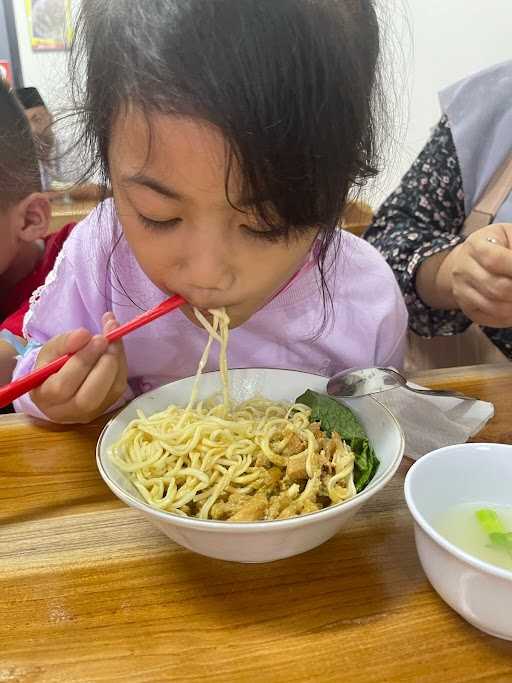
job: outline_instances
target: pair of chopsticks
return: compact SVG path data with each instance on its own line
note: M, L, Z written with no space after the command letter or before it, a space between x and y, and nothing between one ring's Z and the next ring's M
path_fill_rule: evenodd
M63 367L73 354L66 354L19 379L0 387L0 408L7 406L17 398L41 385L46 379ZM104 336L111 344L129 333L147 324L186 303L180 295L174 295L149 311L141 314L131 321L120 326Z

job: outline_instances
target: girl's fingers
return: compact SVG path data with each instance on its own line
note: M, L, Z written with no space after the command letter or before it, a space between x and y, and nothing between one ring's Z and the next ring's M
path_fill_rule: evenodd
M102 319L102 326L103 334L107 334L110 331L114 329L118 326L117 320L112 312L108 312L103 314Z
M107 411L122 397L126 390L127 386L127 374L123 354L122 361L119 365L117 374L112 385L109 393L103 402L99 407L97 413L98 415Z
M52 419L62 422L87 422L103 412L113 405L124 392L127 382L127 366L122 341L110 345L104 336L117 327L118 323L112 313L105 313L102 319L102 335L91 336L86 330L81 329L55 338L46 344L40 352L37 365L39 367L66 353L73 354L61 370L46 380L42 386L32 392L33 401Z
M110 401L109 405L113 404L119 396L111 397L112 390L116 381L119 370L119 359L117 355L112 353L107 352L100 357L74 396L73 401L75 407L78 414L90 415L96 412L106 402Z
M93 335L86 329L81 328L71 332L66 335L62 335L67 338L66 340L64 352L58 354L56 357L66 354L73 354L85 347L88 342L92 339Z
M89 422L110 408L123 394L127 385L127 374L125 357L122 349L116 350L111 345L106 353L101 356L74 396L70 400L45 408L41 407L51 419L62 423Z
M99 413L113 405L125 390L127 381L127 368L123 345L121 341L109 345L107 350L98 361L80 388L75 398L75 404L80 411ZM119 325L111 313L109 318L107 313L104 317L104 335Z
M59 371L44 382L42 386L32 392L36 403L43 403L47 405L58 405L69 400L74 396L97 362L107 349L108 343L103 336L95 336L82 348L75 353ZM69 347L75 340L69 339Z
M120 340L110 344L108 352L114 354L118 357L120 364L120 374L124 371L126 375L127 373L126 355L125 357L123 342ZM107 334L117 328L119 324L113 313L107 313L103 315L104 334Z
M42 367L57 358L68 353L74 353L82 348L91 340L92 336L87 330L80 328L80 329L56 337L47 342L39 352L36 364L36 368Z
M46 380L44 384L33 392L32 396L36 404L53 419L60 421L88 421L112 405L125 391L127 379L127 367L123 346L121 341L109 345L104 335L119 326L112 313L105 313L102 319L103 335L92 336L85 330L78 330L50 341L40 352L39 365L44 364L65 353L74 354L60 371Z
M88 410L92 418L108 410L123 394L127 385L127 364L122 342L119 341L110 345L78 392L76 399L80 408ZM105 315L103 321L103 333L106 334L120 325L111 313Z

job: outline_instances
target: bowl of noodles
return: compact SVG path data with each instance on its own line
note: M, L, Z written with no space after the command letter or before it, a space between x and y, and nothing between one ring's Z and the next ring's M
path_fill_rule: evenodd
M390 480L403 457L404 439L398 422L384 406L370 396L341 403L326 395L326 377L282 369L227 369L229 319L224 310L211 310L211 320L195 310L197 318L210 335L195 376L170 383L135 399L104 428L97 445L97 463L101 476L115 495L141 512L174 541L190 550L219 559L243 562L267 562L291 556L320 545L345 525L360 507ZM203 373L214 340L219 343L219 372Z
M324 397L326 378L300 372L275 369L242 369L229 371L231 410L226 416L219 393L220 373L204 373L197 391L195 413L185 414L196 378L187 378L161 387L134 400L106 426L98 442L97 459L100 474L116 496L138 510L175 542L195 552L219 559L243 562L266 562L298 554L322 544L349 522L358 509L382 488L393 476L402 458L404 443L400 426L387 408L371 397L349 400L344 405L364 428L367 439L359 435L350 440L350 445L333 429L327 437L326 425L320 425L313 412L319 409L294 401L300 397L312 404L311 397ZM355 466L355 459L365 457L365 444L370 444L375 455L366 472Z

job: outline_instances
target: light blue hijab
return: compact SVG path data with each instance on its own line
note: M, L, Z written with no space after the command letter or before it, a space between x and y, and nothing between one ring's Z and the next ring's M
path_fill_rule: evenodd
M495 172L512 151L512 60L493 66L454 84L442 91L439 96L442 111L448 116L460 166L465 197L465 212L467 217L480 198ZM512 191L499 209L493 222L512 222Z

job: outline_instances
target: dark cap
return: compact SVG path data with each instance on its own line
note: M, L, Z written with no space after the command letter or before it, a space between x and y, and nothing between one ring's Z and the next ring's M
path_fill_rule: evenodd
M15 91L18 99L21 103L25 109L29 109L34 108L40 106L46 107L46 106L38 90L34 87L26 87L24 88L20 88Z

